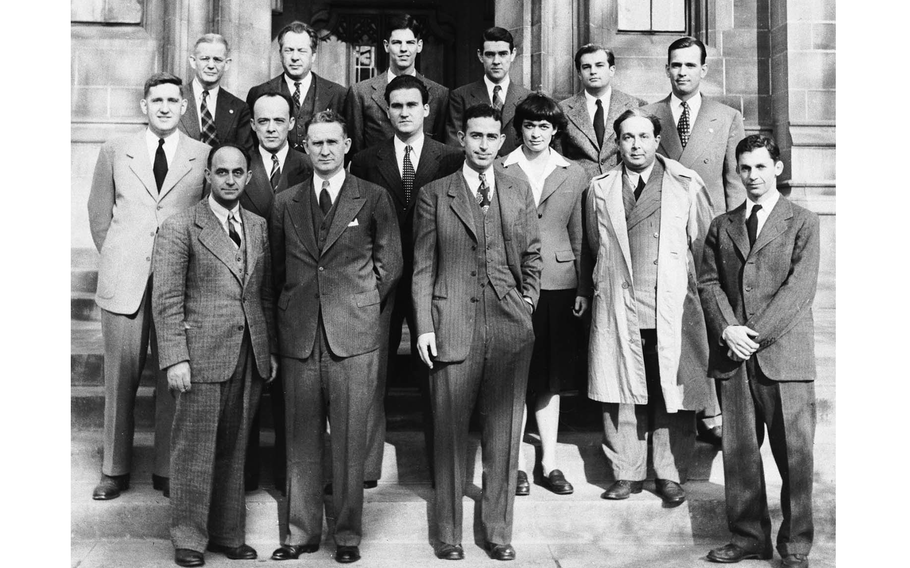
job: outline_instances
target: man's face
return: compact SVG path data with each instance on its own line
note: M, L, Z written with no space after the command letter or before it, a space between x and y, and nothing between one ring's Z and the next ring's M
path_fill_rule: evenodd
M316 59L316 54L312 49L310 36L306 33L287 32L284 37L280 48L281 60L284 71L287 76L294 80L302 80L311 70L312 66Z
M283 98L275 96L262 96L255 102L251 122L252 127L262 147L273 154L286 146L289 129L294 126L295 119L291 117L287 102Z
M478 58L483 65L486 77L493 83L499 83L507 77L512 63L517 55L517 50L510 51L508 42L500 41L484 41L482 50L478 50Z
M388 116L396 133L400 138L404 139L418 132L422 131L424 120L429 114L429 104L423 104L421 94L418 89L398 89L391 92L389 96L389 105Z
M782 161L774 161L765 147L741 154L737 160L737 171L751 201L757 202L772 189L776 188L776 179L783 171L784 165Z
M243 193L246 185L251 177L251 172L248 170L246 160L240 151L232 147L225 147L218 150L212 158L211 168L205 170L205 176L210 185L212 195L214 200L227 209L233 209Z
M411 29L398 29L391 32L389 39L383 41L384 49L389 55L389 64L393 71L402 72L408 72L414 67L416 59L416 55L422 51L422 40L418 40Z
M466 162L474 171L485 172L493 163L499 150L505 139L505 135L501 134L501 123L491 117L479 117L469 119L466 126L466 132L458 132L459 140L465 151Z
M620 156L625 166L630 170L638 173L653 164L660 139L659 135L655 137L652 122L644 117L632 116L624 121L620 126L619 147Z
M333 122L331 123L315 123L310 125L306 135L305 146L308 154L313 164L314 170L324 178L329 178L342 169L345 155L350 148L351 140L344 137L343 129L339 123Z
M201 43L196 46L194 53L189 59L190 65L194 70L196 78L203 87L208 88L213 88L219 85L225 71L229 66L231 61L227 56L227 51L225 45L219 42L212 43Z
M687 100L699 91L701 81L706 75L708 66L701 63L701 52L698 46L693 45L688 47L675 50L670 53L669 62L666 66L666 73L671 82L671 88L674 95L683 100Z
M187 101L181 96L180 89L176 84L164 83L150 88L148 96L140 101L140 107L143 114L147 116L150 129L156 136L163 137L170 135L176 130L180 118L187 109Z
M601 92L609 86L615 73L615 66L609 65L607 52L600 50L595 52L581 55L578 75L582 82L584 89L590 93L594 93Z

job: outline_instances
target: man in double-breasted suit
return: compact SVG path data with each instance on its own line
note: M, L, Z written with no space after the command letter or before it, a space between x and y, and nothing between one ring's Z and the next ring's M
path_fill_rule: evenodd
M746 202L713 220L707 235L699 278L699 291L710 339L710 375L718 380L724 413L723 446L727 519L732 535L731 543L708 552L708 560L732 564L746 558L771 559L771 528L760 450L767 427L770 446L782 480L781 503L783 521L777 536L777 549L786 568L806 568L813 539L812 498L813 478L813 449L816 420L814 381L816 375L812 307L817 285L820 249L818 216L779 195L776 178L784 168L776 143L763 135L751 135L737 144L738 172L746 190Z
M262 94L268 92L277 92L291 97L294 107L294 126L290 128L288 138L292 148L304 153L305 126L314 114L327 109L343 113L348 89L312 72L312 66L316 62L318 39L315 29L302 22L296 21L282 28L277 37L283 70L282 74L250 89L247 95L247 104L251 110L256 99Z
M404 266L402 277L382 309L381 322L383 337L381 341L378 386L374 403L371 407L368 431L368 453L365 475L367 487L375 486L376 480L380 479L386 428L384 404L388 376L395 372L394 357L401 339L403 322L407 321L411 339L411 370L424 398L425 429L428 458L432 461L432 418L430 412L425 367L417 363L416 332L411 299L411 276L413 269L413 247L412 238L414 205L420 188L432 181L451 174L459 168L464 160L463 151L452 148L425 136L423 129L424 120L429 113L429 93L422 81L409 75L399 75L387 85L385 95L389 109L389 117L395 132L394 136L380 144L359 152L352 160L350 170L353 175L385 188L391 194L396 210L402 243Z
M271 558L284 561L318 550L322 528L323 494L323 444L327 414L331 425L335 558L339 563L359 560L368 413L376 388L380 339L380 311L402 271L401 245L392 199L386 190L344 172L344 155L350 147L343 120L331 110L315 114L307 130L306 144L315 175L276 197L270 224L270 236L277 288L280 292L277 314L280 353L285 392L288 457L288 496L280 513L281 545Z
M101 309L102 331L104 340L105 416L102 475L92 497L98 500L114 499L129 486L134 426L133 416L137 390L150 343L155 359L157 351L151 313L152 255L158 230L166 218L195 204L202 198L206 158L211 148L178 132L178 120L187 107L181 79L167 73L156 73L147 80L140 106L148 121L148 128L137 134L112 140L102 146L95 169L87 206L92 237L100 255L96 302ZM159 372L156 396L154 486L167 492L170 463L169 442L174 400L168 391L166 377Z
M466 109L461 136L465 150L465 164L459 171L425 186L419 193L414 222L414 269L412 291L417 323L419 356L430 369L430 388L434 418L435 510L439 542L436 553L440 559L462 560L462 500L465 482L469 420L476 401L480 408L483 480L481 512L486 552L496 560L513 560L516 554L511 542L521 426L529 364L534 338L531 315L539 295L541 263L536 207L528 183L494 172L493 164L503 139L501 113L486 103Z
M429 113L424 122L424 130L427 135L439 141L443 140L449 101L449 89L416 72L416 55L422 51L423 44L419 25L411 15L402 14L391 18L389 25L389 35L382 43L389 56L389 68L373 78L356 83L350 87L345 110L345 114L352 142L353 154L385 141L395 133L388 116L388 106L384 95L387 84L398 75L413 75L424 83L429 93Z
M160 365L177 397L172 433L171 534L178 566L201 566L206 548L234 559L256 559L256 551L245 544L245 507L243 477L246 440L264 379L270 382L277 374L277 351L270 256L266 221L240 208L239 199L250 177L248 154L239 146L228 142L213 149L205 172L210 188L210 196L193 207L169 218L162 226L154 254L155 278L152 305L157 328Z
M193 55L189 57L190 66L196 72L187 93L187 111L181 118L179 125L180 130L192 138L214 146L220 143L234 143L242 147L248 152L253 151L254 141L250 126L250 109L245 102L227 91L220 86L224 73L231 63L229 46L226 39L219 34L210 33L202 36L196 42Z
M615 71L614 53L610 50L597 44L586 44L577 51L574 58L576 70L584 88L582 92L559 103L568 120L568 128L556 145L563 156L580 164L591 178L607 172L618 163L618 143L611 128L615 119L627 109L645 105L645 101L629 95L613 88L611 84Z
M477 55L484 69L484 76L481 80L459 87L450 93L448 118L446 124L446 143L456 147L461 147L457 135L462 127L462 116L465 109L480 103L486 103L501 110L503 122L502 130L505 135L505 141L499 151L499 156L503 156L511 152L520 145L521 141L512 125L516 107L531 91L516 83L512 83L508 73L517 53L513 36L508 30L500 27L490 27L482 33L480 47L477 51Z

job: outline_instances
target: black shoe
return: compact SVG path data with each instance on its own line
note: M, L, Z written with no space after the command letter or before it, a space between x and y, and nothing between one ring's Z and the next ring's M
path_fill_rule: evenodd
M302 554L308 554L317 552L319 548L319 544L307 544L303 545L283 545L274 551L270 559L278 561L297 559Z
M463 547L459 544L455 544L441 543L435 554L436 554L437 558L447 560L464 560L464 552Z
M517 476L517 482L515 494L517 496L525 496L529 495L530 491L530 484L526 472L518 469Z
M160 476L153 474L152 477L152 483L153 489L161 491L164 497L168 498L170 497L169 482L169 477Z
M177 565L187 567L203 566L205 564L204 555L200 552L188 549L178 548L175 551L174 561Z
M803 554L788 554L782 558L782 568L808 568L809 564L807 555Z
M515 559L516 555L515 549L509 544L496 544L487 542L484 547L491 559L502 561L510 561Z
M764 560L771 559L772 555L770 552L750 551L743 548L733 543L729 543L721 547L713 549L707 554L707 559L713 562L722 563L737 563L745 559L762 559Z
M361 558L358 546L351 546L339 545L336 549L335 560L340 563L352 563L357 561Z
M686 493L679 483L668 480L656 479L655 482L657 494L668 504L672 506L678 506L686 500Z
M643 486L643 482L639 481L617 480L600 496L604 499L615 500L623 500L628 498L632 494L641 493Z
M242 544L236 547L231 547L209 542L208 546L208 550L214 552L222 553L228 558L234 560L249 560L258 558L256 550L246 544Z
M121 492L129 489L130 475L126 474L117 476L110 476L102 474L99 482L93 490L93 500L110 500L119 497Z
M365 480L363 483L363 488L366 489L372 489L377 487L378 485L378 480Z
M553 469L548 475L543 478L543 485L556 494L563 495L572 494L574 491L572 484L567 481L562 472L558 469Z
M274 481L275 487L282 495L286 495L286 487L287 481L286 477L275 477Z
M706 427L701 425L699 421L698 429L698 433L696 438L700 441L705 442L717 448L721 448L722 444L722 426Z

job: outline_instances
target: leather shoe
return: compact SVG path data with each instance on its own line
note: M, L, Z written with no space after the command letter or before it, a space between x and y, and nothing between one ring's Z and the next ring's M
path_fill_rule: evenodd
M378 481L376 480L365 480L363 483L363 488L366 489L372 489L377 487L378 485Z
M308 554L317 552L319 548L319 544L306 544L302 545L283 545L274 551L270 559L278 561L297 559L302 554Z
M544 479L544 485L554 493L556 494L563 495L572 494L574 490L573 486L567 481L562 472L558 469L553 469Z
M205 564L204 555L200 552L188 549L178 548L175 551L174 561L177 565L187 567L203 566Z
M782 558L782 568L808 568L809 564L807 555L801 554L788 554Z
M530 491L530 484L526 472L518 469L517 476L517 482L515 494L517 496L525 496L529 495Z
M286 477L275 477L274 481L275 487L282 495L286 495L286 487L287 481Z
M733 543L729 543L721 547L713 549L706 555L709 561L720 563L737 563L745 559L761 559L765 560L770 559L772 555L769 553L764 553L757 551L749 551Z
M516 555L515 549L509 544L496 544L487 542L484 547L491 559L502 561L510 561L515 559Z
M126 474L117 476L110 476L102 474L99 482L93 491L93 500L110 500L119 497L122 491L126 491L129 487L130 475Z
M643 482L639 481L617 480L600 496L604 499L615 500L623 500L628 498L632 494L641 493L643 486Z
M703 426L699 422L697 439L703 442L705 442L717 448L722 447L722 426L716 426L708 428Z
M461 545L442 543L436 552L437 558L447 560L464 560L464 551Z
M335 560L340 563L352 563L357 561L361 558L358 546L351 546L339 545L336 549Z
M208 545L208 550L214 552L222 553L228 558L234 560L244 560L255 559L257 558L257 554L256 550L246 544L242 544L236 547L231 547L210 542Z
M678 506L686 500L686 493L679 483L668 480L656 479L655 481L657 494L663 498L664 502L672 506Z
M169 477L160 476L153 474L152 477L152 483L153 489L161 491L164 497L168 498L170 497L169 482Z

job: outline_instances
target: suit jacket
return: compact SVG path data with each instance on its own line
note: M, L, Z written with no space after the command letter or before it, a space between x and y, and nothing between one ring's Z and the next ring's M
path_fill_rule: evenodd
M302 93L301 106L295 119L295 127L289 130L288 139L292 148L302 151L302 145L305 138L305 125L312 118L313 112L319 112L330 109L343 116L346 103L348 89L313 73L311 87L314 91L314 104L312 113L303 104L307 93ZM251 88L248 93L246 101L251 113L256 99L260 94L270 92L280 92L292 98L292 92L288 89L283 73L266 82Z
M485 83L483 79L460 87L451 92L449 100L449 109L446 127L446 144L461 147L456 133L462 130L462 122L465 109L480 103L492 104ZM516 107L530 94L529 90L511 80L510 85L503 102L502 113L502 132L507 136L498 154L503 157L516 149L521 143L521 137L516 135L513 122Z
M270 237L276 289L280 290L277 314L280 356L304 359L310 356L319 329L318 320L322 319L330 350L338 357L348 357L378 349L380 341L379 307L401 275L402 265L400 237L391 196L382 188L348 174L334 205L334 216L321 252L318 246L312 220L312 196L314 189L312 176L276 196L270 224Z
M385 89L388 83L387 70L374 77L352 85L349 90L345 112L349 135L352 140L351 155L382 142L394 135L394 130L388 117L388 106L385 99ZM429 115L424 122L424 129L427 136L439 141L444 140L445 121L448 113L449 97L449 89L417 73L416 77L424 82L429 92Z
M591 178L605 173L619 163L618 147L612 123L626 110L646 105L645 101L613 88L606 121L604 138L602 147L598 147L596 135L593 126L593 117L589 116L584 91L559 103L569 123L565 133L557 139L557 149L568 159L575 161L582 166Z
M206 199L191 208L173 216L162 225L154 255L155 277L152 302L161 370L183 361L189 361L192 382L214 383L227 381L234 373L244 334L248 331L253 354L260 377L269 377L269 355L276 340L271 266L266 221L258 216L241 210L246 261L244 271L237 260L240 254Z
M298 184L308 177L312 176L313 171L310 160L308 155L290 148L281 171L278 187L273 192L269 178L272 167L272 163L264 164L257 147L251 157L251 168L252 176L245 189L240 201L242 207L268 220L270 216L275 194L282 192L290 187Z
M102 146L95 169L87 205L90 227L94 243L100 254L96 302L102 309L119 314L132 314L138 310L152 270L152 255L158 230L167 217L190 207L202 198L205 164L211 147L178 132L179 140L177 149L160 192L157 188L143 130L137 134L112 140Z
M710 376L723 379L731 377L742 364L727 357L727 349L722 340L723 330L730 325L744 325L758 332L759 349L753 356L764 374L774 381L803 381L814 380L816 373L814 353L814 323L811 309L817 286L820 249L818 216L781 196L750 250L748 242L744 204L714 219L707 235L698 283L708 329L710 350L709 368Z
M745 190L736 171L735 147L745 136L743 118L740 112L728 106L702 95L702 104L695 122L691 128L689 140L684 150L670 108L670 96L644 108L659 118L663 127L658 153L678 161L687 167L696 171L705 182L711 196L715 216L731 210L745 201Z
M477 230L472 209L477 206L468 193L467 185L461 170L427 185L419 192L414 221L414 236L415 250L412 292L416 318L417 334L436 333L437 361L458 362L466 359L473 338L475 305L471 297L477 283L466 275L477 266ZM539 297L541 268L540 245L536 210L530 188L525 182L500 173L495 173L495 189L492 198L498 200L503 232L503 239L508 267L514 278L515 288L520 295L529 297L535 306Z
M250 119L251 117L250 110L245 102L222 88L219 91L215 109L214 118L218 141L235 143L251 153L255 149L254 140ZM188 89L188 107L186 112L181 118L178 124L179 130L195 140L201 140L200 120L197 110L197 104L191 84Z

